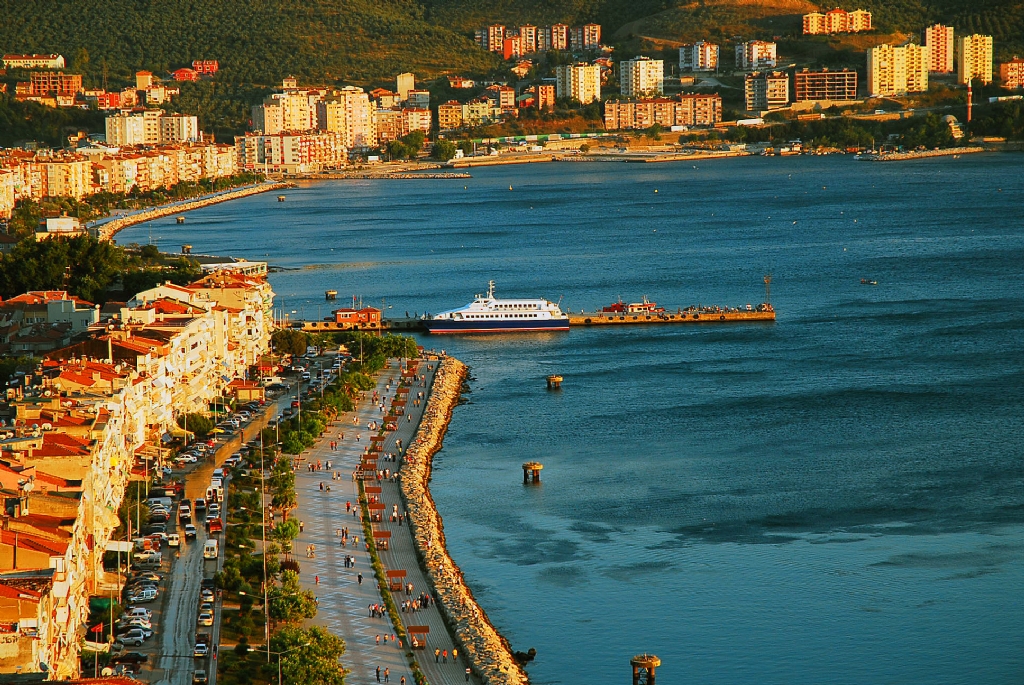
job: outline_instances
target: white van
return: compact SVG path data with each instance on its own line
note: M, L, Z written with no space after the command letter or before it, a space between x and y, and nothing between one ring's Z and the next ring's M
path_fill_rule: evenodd
M169 547L180 547L180 536L177 534L170 534L168 537L167 543Z
M217 539L215 539L205 541L203 552L204 559L213 560L219 558L219 545Z

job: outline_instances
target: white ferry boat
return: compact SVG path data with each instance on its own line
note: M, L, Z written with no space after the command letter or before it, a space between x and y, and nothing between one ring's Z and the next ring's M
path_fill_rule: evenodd
M494 281L490 281L486 296L477 294L474 301L462 307L440 313L427 319L425 323L430 333L439 334L470 333L493 333L539 331L569 331L568 315L562 312L558 304L542 299L499 299L494 297Z

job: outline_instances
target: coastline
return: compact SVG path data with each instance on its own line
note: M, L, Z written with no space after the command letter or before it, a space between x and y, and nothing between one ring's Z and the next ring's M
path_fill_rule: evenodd
M265 192L293 187L291 182L276 181L263 183L223 192L169 205L163 205L147 209L130 215L114 218L96 226L99 240L110 240L120 231L130 226L160 218L197 209L208 206Z
M526 685L528 676L514 658L508 641L497 632L465 583L458 567L449 555L446 547L442 521L428 488L434 454L439 451L454 408L461 394L462 385L467 374L467 366L460 361L449 357L440 361L428 398L423 418L415 437L408 448L401 469L400 487L414 541L421 564L433 588L433 593L442 614L458 641L462 652L484 684Z

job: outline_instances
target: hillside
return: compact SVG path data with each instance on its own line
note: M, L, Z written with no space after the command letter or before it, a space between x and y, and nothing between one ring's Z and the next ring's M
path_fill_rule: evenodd
M0 50L7 52L60 52L69 59L69 68L86 74L93 84L100 85L105 73L110 84L127 82L135 70L146 69L159 73L188 64L194 59L218 59L221 65L219 80L240 83L274 84L290 74L303 80L365 82L410 70L425 76L449 69L478 72L493 68L493 58L477 49L469 37L423 19L424 9L413 0L242 0L234 1L166 0L151 3L134 0L40 0L30 3L13 0L0 0Z

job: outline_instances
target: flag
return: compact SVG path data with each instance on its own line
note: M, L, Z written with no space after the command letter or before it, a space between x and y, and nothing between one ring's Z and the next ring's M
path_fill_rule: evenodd
M102 633L103 631L104 624L101 622L95 626L90 629L90 632L97 633Z

